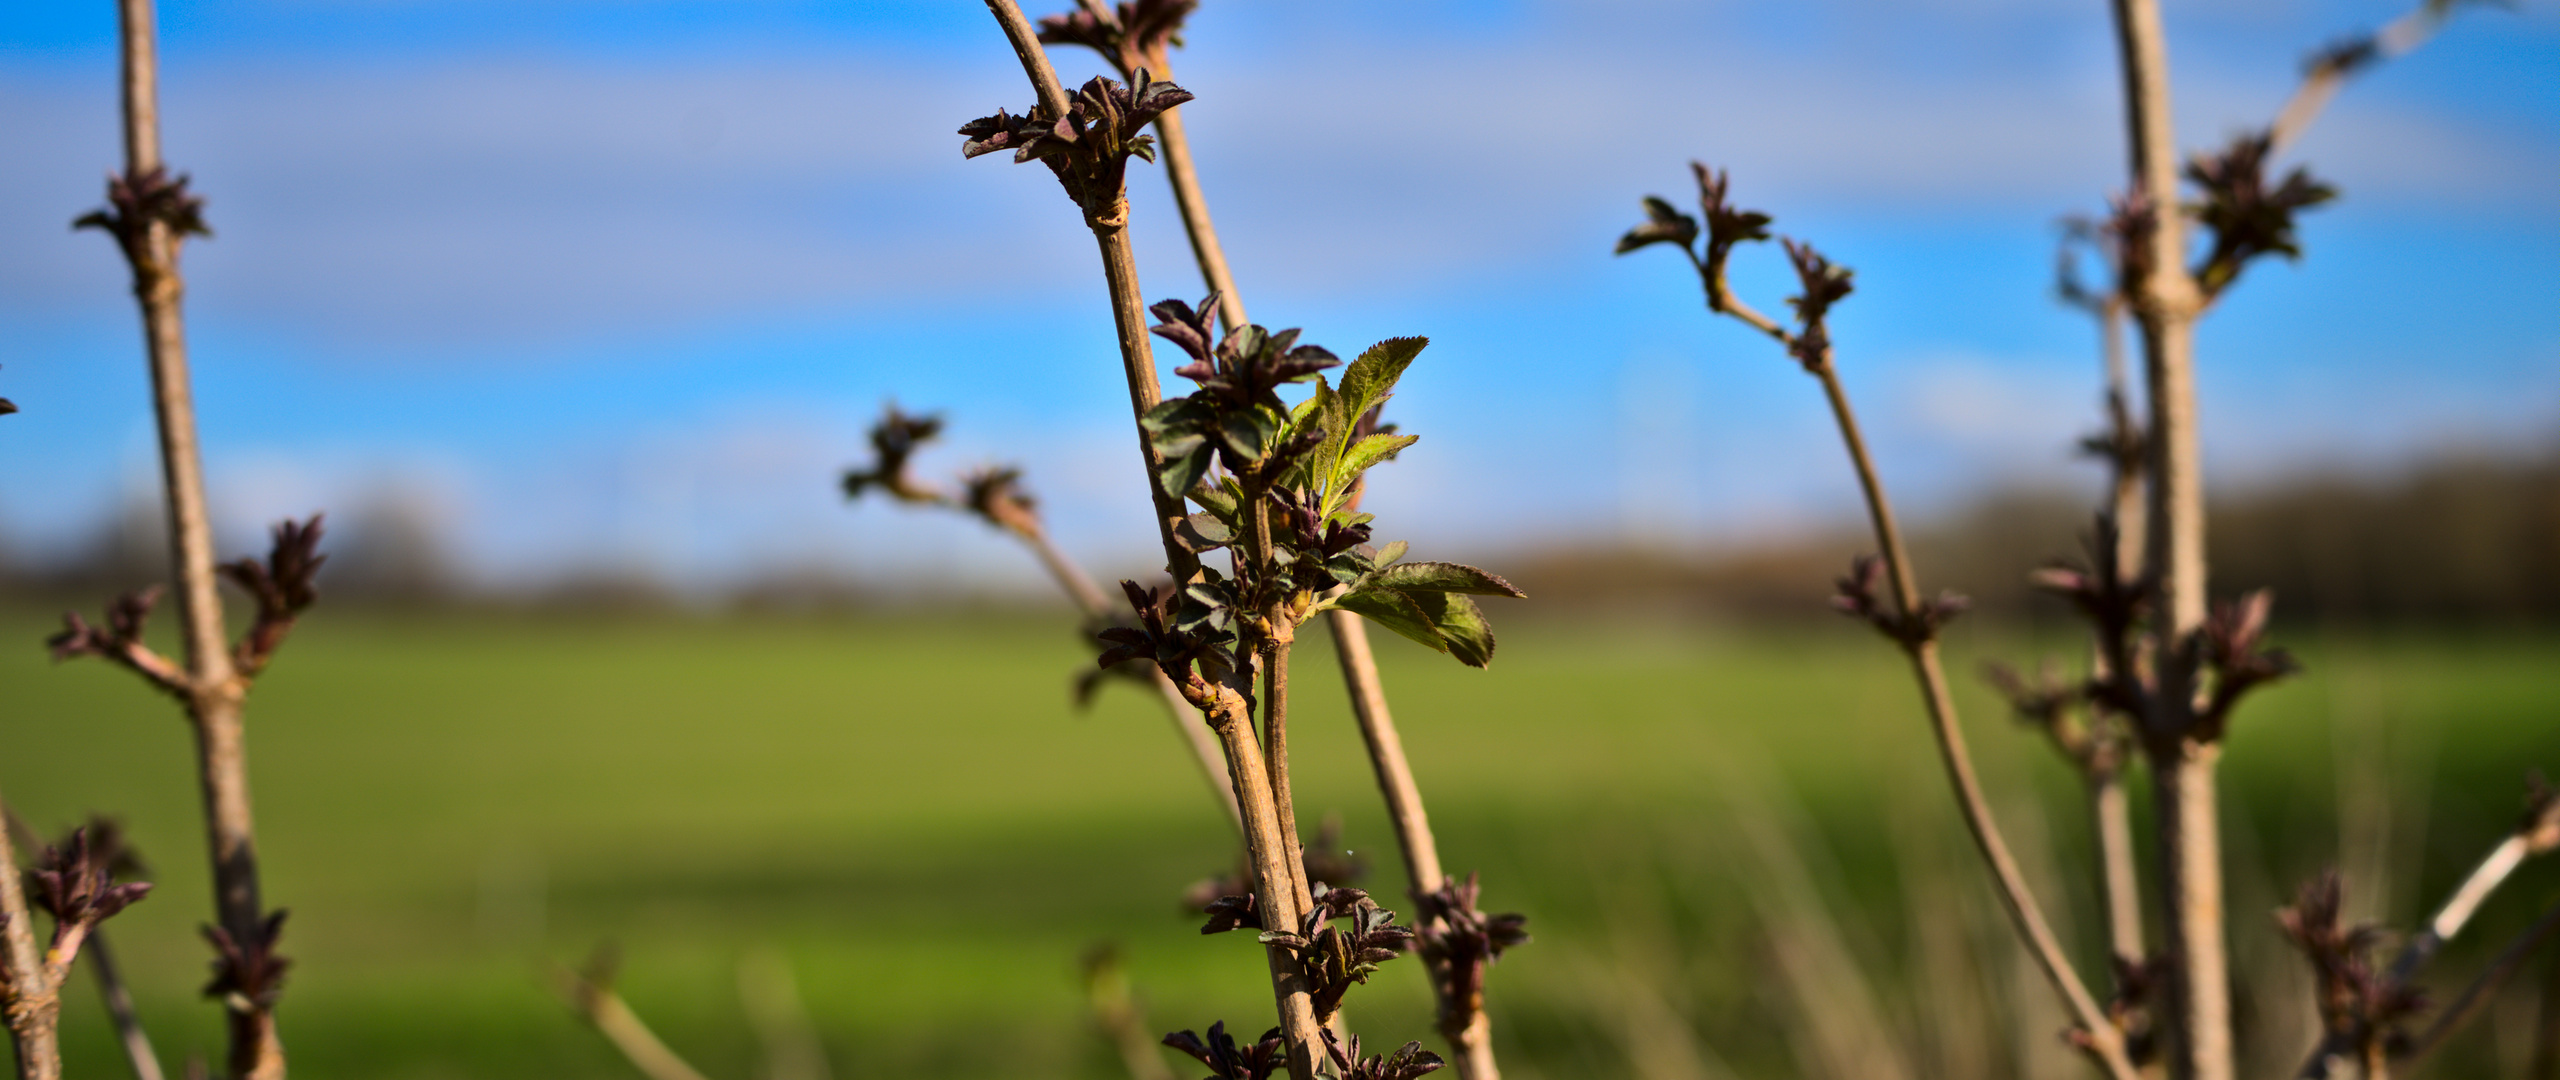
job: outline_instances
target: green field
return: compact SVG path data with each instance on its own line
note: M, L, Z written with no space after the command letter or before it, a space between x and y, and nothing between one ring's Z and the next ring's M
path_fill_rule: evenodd
M788 958L840 1076L1121 1076L1085 1017L1076 958L1097 942L1117 943L1157 1029L1268 1024L1249 936L1200 937L1175 903L1186 884L1226 868L1232 842L1153 699L1117 688L1083 716L1066 699L1082 650L1059 617L999 612L928 616L592 617L318 613L251 702L251 754L270 903L292 908L284 1033L302 1077L624 1077L629 1069L548 994L543 971L608 939L621 943L632 1003L713 1077L753 1077L759 1048L737 992L740 957L764 949ZM1386 678L1452 868L1485 871L1488 906L1528 911L1538 938L1493 973L1497 1042L1515 1076L1807 1075L1822 1069L1772 959L1791 939L1766 916L1791 905L1872 974L1886 1022L1911 1060L2037 1068L2059 1022L2016 967L1969 863L1908 684L1889 649L1845 623L1761 634L1703 625L1512 619L1493 670L1473 672L1399 642L1381 645ZM2513 816L2528 765L2560 773L2560 639L2524 636L2293 636L2312 673L2253 702L2236 727L2228 767L2235 946L2245 975L2281 981L2293 966L2263 915L2294 882L2332 861L2391 869L2376 899L2398 923L2443 889ZM110 927L165 1057L208 1051L217 1033L195 929L207 908L186 732L172 705L99 662L48 665L38 644L50 620L24 609L0 616L1 790L47 831L99 809L125 817L160 890ZM1969 686L1969 723L2005 816L2087 958L2095 926L2077 861L2084 829L2070 777ZM1383 898L1401 893L1382 815L1320 636L1299 678L1298 804L1310 818L1336 812ZM1403 961L1351 999L1351 1019L1373 1045L1426 1035L1427 992ZM86 980L75 980L68 1006L73 1075L120 1075ZM2487 1016L2443 1076L2513 1060L2531 1015L2512 1006ZM2483 930L2519 926L2560 892L2560 865L2533 865L2487 913ZM1980 980L1997 1003L1966 1024L1926 992L1950 972ZM1978 629L1955 640L1955 663L2028 652L2022 637ZM2265 1001L2243 1016L2257 1033L2296 1031L2307 1001ZM2486 948L2468 940L2439 969L2467 974ZM1778 865L1752 835L1778 836L1800 866Z

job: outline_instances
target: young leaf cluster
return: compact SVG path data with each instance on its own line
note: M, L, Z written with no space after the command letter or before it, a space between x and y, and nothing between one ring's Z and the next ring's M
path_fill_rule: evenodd
M2110 515L2102 512L2084 541L2087 563L2057 562L2030 575L2034 585L2068 599L2092 625L2099 648L2107 661L2102 672L2090 676L2084 696L2122 715L2143 720L2145 737L2156 743L2185 739L2219 742L2240 702L2251 691L2299 671L2299 664L2286 650L2267 646L2265 635L2272 604L2272 594L2263 589L2215 606L2199 635L2186 647L2158 656L2140 647L2144 624L2152 617L2150 577L2129 578L2118 560L2118 527ZM2196 686L2208 674L2209 689L2196 708L2164 710L2154 707L2164 685ZM2162 665L2175 665L2169 680L2162 679Z
M189 192L190 178L183 173L173 176L161 167L140 172L109 176L108 206L83 215L74 221L73 228L98 228L113 237L137 271L157 267L148 248L149 226L155 222L167 225L173 248L187 236L212 236L203 216L203 198Z
M2311 177L2305 168L2296 167L2279 182L2269 183L2266 169L2274 146L2271 130L2239 135L2222 152L2196 155L2185 168L2186 177L2200 188L2204 198L2190 210L2213 234L2213 244L2194 275L2207 297L2216 296L2235 281L2248 263L2271 253L2298 260L2301 251L2295 235L2294 213L2335 199L2336 188Z
M1395 913L1377 906L1364 890L1326 887L1318 882L1312 907L1302 917L1299 931L1265 931L1258 938L1263 944L1281 946L1296 955L1308 975L1315 1014L1321 1021L1335 1014L1352 986L1365 983L1382 964L1413 948L1414 929L1394 924ZM1349 922L1348 930L1334 925L1337 919Z
M961 126L965 159L1010 149L1016 164L1037 160L1051 168L1069 197L1084 211L1089 223L1118 225L1125 222L1124 186L1127 160L1133 156L1153 162L1154 138L1143 129L1163 112L1193 99L1194 95L1173 83L1153 81L1143 68L1125 85L1096 76L1072 94L1064 116L1042 117L1036 107L1017 117L1002 110Z
M1195 1058L1212 1071L1207 1080L1266 1080L1282 1070L1287 1058L1286 1045L1278 1028L1269 1029L1251 1046L1241 1048L1220 1021L1212 1024L1205 1039L1190 1030L1165 1035L1161 1043Z
M1477 909L1480 887L1477 873L1470 872L1464 880L1449 879L1437 890L1416 898L1423 923L1417 939L1424 954L1443 965L1444 999L1462 1006L1461 1015L1482 1009L1486 973L1506 950L1526 944L1532 939L1525 928L1526 916L1515 913L1488 915Z
M1160 70L1167 46L1182 46L1181 28L1190 13L1198 7L1198 0L1123 0L1107 15L1088 10L1045 16L1038 21L1037 40L1048 45L1083 45L1103 55L1126 78L1134 78L1136 72L1153 66Z
M1196 306L1176 299L1155 304L1156 333L1192 358L1175 372L1199 385L1193 393L1163 402L1141 420L1147 436L1165 464L1157 479L1163 490L1199 505L1176 536L1194 552L1268 544L1269 575L1233 584L1210 570L1183 592L1189 603L1167 625L1186 633L1199 626L1222 634L1233 622L1232 609L1255 611L1276 601L1300 620L1329 607L1353 611L1474 667L1489 665L1494 648L1493 630L1470 595L1524 596L1493 573L1456 563L1402 563L1405 543L1370 547L1372 515L1358 511L1356 496L1366 472L1416 442L1418 437L1377 429L1373 418L1428 339L1396 337L1370 347L1328 384L1321 373L1343 365L1329 350L1298 343L1299 332L1246 325L1213 340L1214 294ZM1284 405L1278 387L1311 382L1314 393L1294 407Z
M1345 1047L1329 1028L1324 1033L1328 1055L1343 1080L1414 1080L1445 1067L1447 1063L1436 1054L1423 1049L1419 1042L1408 1042L1390 1054L1362 1057L1360 1039L1354 1034Z

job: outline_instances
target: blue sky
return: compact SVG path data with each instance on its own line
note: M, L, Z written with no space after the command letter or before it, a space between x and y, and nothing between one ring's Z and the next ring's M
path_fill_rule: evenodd
M958 157L958 123L1031 97L981 5L965 2L239 0L163 6L167 155L197 178L218 238L189 247L190 323L215 499L231 546L283 513L421 507L487 581L630 569L708 583L796 569L1023 584L1031 568L968 524L840 505L831 483L884 399L950 412L953 441L928 467L1022 460L1071 548L1107 569L1138 569L1150 544L1091 242L1044 171ZM2088 481L2064 447L2089 420L2097 369L2091 328L2048 298L2055 218L2092 208L2123 172L2106 5L1993 0L1395 4L1207 0L1176 67L1210 199L1255 316L1347 353L1389 334L1433 337L1395 409L1425 441L1380 479L1386 529L1447 553L1598 533L1716 544L1847 518L1855 497L1813 386L1761 342L1706 317L1675 255L1608 255L1646 192L1685 200L1690 157L1732 167L1737 195L1860 272L1837 323L1844 369L1904 501L1927 511L1999 483ZM2385 470L2431 452L2550 445L2560 421L2560 11L2533 1L2466 13L2431 45L2352 84L2296 152L2345 195L2304 220L2305 262L2256 268L2202 334L2207 461L2222 484L2324 465ZM16 3L0 24L0 391L27 411L0 424L0 546L43 556L78 542L153 482L148 404L124 270L102 237L67 231L117 159L112 3ZM2180 140L2199 148L2273 116L2309 48L2397 15L2392 3L2169 2ZM1151 297L1200 293L1158 173L1132 169L1142 273ZM1774 248L1737 269L1737 284L1766 309L1788 291ZM1071 80L1101 70L1089 53L1055 51Z

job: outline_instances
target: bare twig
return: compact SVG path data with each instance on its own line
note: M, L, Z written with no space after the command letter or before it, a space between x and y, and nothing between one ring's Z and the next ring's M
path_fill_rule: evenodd
M147 1033L141 1024L129 991L115 962L103 931L93 931L86 946L93 974L98 981L101 997L135 1080L163 1080L164 1073Z
M1298 877L1304 873L1294 849L1285 844L1271 776L1255 738L1248 698L1253 674L1240 663L1229 674L1230 685L1214 684L1195 675L1180 689L1217 732L1225 750L1231 783L1244 821L1248 853L1254 871L1260 920L1265 931L1301 933ZM1100 250L1135 420L1141 421L1160 401L1144 304L1128 232L1125 189L1086 190L1077 196ZM1324 1052L1305 972L1293 953L1275 943L1265 946L1293 1080L1313 1080L1314 1063ZM1177 539L1176 530L1186 516L1177 497L1157 481L1163 462L1141 423L1135 425L1148 489L1155 504L1160 540L1177 587L1199 572L1196 557ZM1069 107L1031 26L1011 0L986 0L1012 44L1051 121L1065 118ZM1117 183L1117 171L1093 177Z
M2529 782L2526 810L2515 830L2493 847L2422 929L2407 943L2380 982L2388 992L2405 995L2413 992L2418 978L2446 944L2456 937L2490 896L2526 859L2560 849L2560 789L2549 788L2537 774ZM2498 966L2518 962L2549 929L2553 916L2547 916L2476 982L2457 1005L2445 1013L2415 1045L2422 1054L2452 1030L2490 979L2502 981L2508 976ZM2296 1073L2305 1080L2326 1078L2360 1046L2380 1046L2383 1042L2371 1031L2349 1030L2328 1032Z
M2406 983L2414 979L2445 943L2455 937L2487 898L2527 858L2560 849L2560 791L2545 787L2537 777L2532 786L2528 812L2515 831L2493 848L2395 961L2391 974L2396 981Z
M2187 270L2164 36L2156 0L2112 0L2125 89L2134 230L2125 238L2131 307L2142 337L2151 427L2148 438L2150 499L2145 563L2155 584L2155 654L2160 658L2159 687L2142 722L2156 790L2155 809L2160 824L2161 880L2171 978L2173 1074L2184 1080L2233 1080L2234 1066L2215 777L2219 746L2197 731L2195 670L2187 646L2206 620L2205 527L2193 360L2193 324L2204 298Z
M1340 669L1407 867L1409 895L1418 899L1438 893L1446 883L1419 792L1406 762L1361 617L1338 609L1326 615ZM1166 174L1204 282L1217 298L1218 317L1230 331L1249 325L1246 309L1220 243L1189 150L1179 106L1160 115L1155 124ZM1500 1080L1490 1042L1490 1022L1481 1010L1447 992L1449 961L1434 950L1425 934L1425 961L1432 969L1439 1024L1451 1045L1459 1080ZM1107 4L1096 0L1078 0L1084 13L1107 32L1078 42L1095 46L1127 78L1135 78L1137 64L1151 68L1158 78L1172 77L1163 35L1133 41ZM1286 774L1275 769L1275 782L1286 788ZM1294 820L1284 803L1282 817L1294 830ZM1285 746L1285 724L1279 729ZM1285 761L1285 751L1272 756Z
M1084 960L1083 971L1089 1006L1097 1025L1117 1049L1132 1080L1176 1080L1172 1071L1164 1062L1158 1038L1152 1034L1132 994L1116 950L1104 945L1088 952Z
M16 1074L20 1080L58 1080L61 1074L60 1050L57 1025L59 1009L58 982L48 977L46 959L36 944L31 909L22 883L15 848L6 829L0 829L0 919L0 951L5 951L5 1015L15 1050Z
M184 646L184 682L181 686L127 658L128 664L184 697L195 731L219 931L231 955L261 970L229 972L229 978L255 992L226 994L231 1042L226 1071L242 1080L281 1080L284 1054L275 1032L272 1007L280 983L261 975L281 970L272 953L273 920L261 904L245 757L242 708L250 675L227 646L188 370L179 255L185 235L205 233L199 200L187 193L185 177L170 178L161 157L157 114L155 20L152 0L121 0L123 99L126 170L110 184L110 207L78 222L113 234L131 266L149 357ZM261 665L282 628L261 626L274 632L243 643Z
M2304 79L2271 126L2271 143L2278 152L2300 138L2347 80L2379 62L2397 58L2425 44L2466 0L2426 0L2373 34L2351 38L2314 53L2305 64Z
M2409 1048L2403 1057L2420 1058L2438 1047L2479 1009L2523 964L2542 944L2560 930L2560 904L2555 904L2494 960Z
M868 469L848 470L842 484L850 498L877 487L900 502L969 512L1025 544L1089 621L1108 624L1113 615L1110 601L1086 573L1052 539L1032 497L1022 489L1016 470L999 468L978 470L965 478L965 493L958 498L914 478L905 467L914 447L939 431L939 418L908 416L892 406L870 435L879 458ZM1221 748L1176 687L1153 664L1143 666L1178 736L1182 739L1231 824L1242 830L1241 817L1226 782Z
M741 956L737 970L741 1004L762 1045L764 1064L761 1080L830 1080L832 1074L824 1047L801 996L786 956L770 948L757 948Z
M1809 245L1783 241L1799 277L1803 292L1792 300L1800 328L1791 332L1734 298L1725 279L1727 259L1736 244L1767 239L1768 215L1735 209L1727 200L1728 178L1694 163L1705 226L1656 197L1644 201L1649 220L1619 240L1621 254L1660 242L1679 246L1699 274L1710 312L1733 318L1776 341L1821 384L1858 481L1881 556L1861 558L1851 576L1841 580L1843 610L1871 622L1904 649L1919 687L1941 757L1972 839L1991 872L2009 917L2080 1026L2081 1043L2115 1080L2136 1080L2138 1073L2127 1054L2123 1036L2089 992L2044 917L1984 798L1955 710L1936 644L1936 629L1963 608L1959 597L1922 600L1909 554L1865 440L1837 373L1825 318L1828 308L1851 291L1849 270L1832 264ZM1890 609L1873 594L1878 567L1890 578Z
M670 1049L633 1013L613 988L619 960L612 947L601 947L583 970L559 969L554 976L555 989L569 1006L607 1038L639 1072L652 1080L706 1080L705 1076Z

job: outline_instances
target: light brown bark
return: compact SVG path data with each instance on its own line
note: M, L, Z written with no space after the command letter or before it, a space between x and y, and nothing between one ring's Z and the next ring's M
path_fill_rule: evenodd
M46 960L35 939L34 922L18 868L17 857L7 829L0 829L0 913L7 917L0 929L0 964L5 964L5 993L0 993L0 1005L5 1005L5 1021L12 1039L18 1080L59 1080L61 1069L58 1023L59 1003L57 982L48 976Z
M1233 791L1242 815L1264 929L1298 933L1300 912L1290 850L1283 841L1271 783L1243 693L1239 687L1205 687L1203 700L1193 701L1216 730L1225 751ZM1127 233L1127 206L1124 197L1086 217L1100 249L1134 417L1140 419L1161 400L1134 257ZM1307 979L1294 955L1279 946L1266 946L1276 1004L1289 1051L1292 1080L1313 1080L1313 1067L1324 1046L1316 1024ZM985 0L1005 32L1049 116L1062 115L1067 104L1029 23L1011 0ZM1199 570L1196 558L1176 541L1174 529L1184 516L1180 503L1157 484L1161 460L1142 429L1133 424L1147 468L1145 474L1169 568L1177 582L1189 580ZM1251 675L1240 667L1234 677L1249 689Z
M1399 850L1407 870L1409 894L1415 898L1438 890L1445 881L1421 796L1407 764L1361 617L1338 609L1326 615L1337 660L1397 837ZM1230 331L1248 324L1248 315L1217 237L1177 108L1167 112L1155 123L1166 172L1203 280L1218 295L1219 318ZM1492 1049L1489 1016L1444 992L1445 960L1425 960L1433 965L1431 979L1439 1025L1451 1048L1450 1061L1460 1080L1500 1080ZM1154 59L1160 78L1171 78L1166 62L1160 57Z
M140 251L129 252L145 331L188 681L187 708L197 733L198 759L218 924L244 946L259 940L262 917L241 712L246 685L232 665L218 592L212 534L191 392L182 309L184 287L178 266L179 239L162 219L147 217L128 224L143 230ZM153 0L122 0L124 128L128 176L139 177L162 169L156 103L156 53ZM281 1080L285 1063L268 1005L248 1002L249 1010L231 1015L230 1069L235 1075L252 1080Z
M2102 883L2111 951L2118 960L2139 965L2146 957L2139 887L2127 795L2120 772L2094 777L2089 787L2093 818L2097 828Z
M2142 338L2151 426L2146 564L2156 584L2154 648L2161 677L2143 739L2152 756L2162 863L2161 884L2171 970L2171 1073L2182 1080L2233 1080L2234 1067L2213 748L2191 737L2196 721L2194 666L2184 650L2206 619L2205 526L2193 352L2193 324L2202 300L2187 269L2164 34L2156 0L2112 0L2123 69L2132 182L2151 212L2130 301Z
M1224 746L1233 787L1245 819L1248 856L1253 870L1258 912L1263 930L1300 934L1302 930L1293 874L1262 754L1243 696L1228 688L1211 688L1218 696L1203 709ZM1313 1080L1313 1062L1325 1053L1307 978L1295 956L1279 945L1269 945L1266 952L1283 1037L1287 1042L1292 1080Z
M1994 819L1975 773L1933 636L1911 638L1905 646L1922 694L1940 754L1971 836L1994 877L1997 893L2046 977L2071 1010L2096 1058L2115 1080L2137 1080L2138 1074L2125 1052L2121 1034L2107 1018L2074 969L2045 918ZM1861 430L1829 355L1813 366L1832 411L1859 482L1901 617L1907 621L1917 618L1923 605L1909 555Z
M611 988L586 975L567 974L562 977L561 991L572 1007L610 1041L636 1069L651 1080L707 1080L703 1075L665 1044Z

